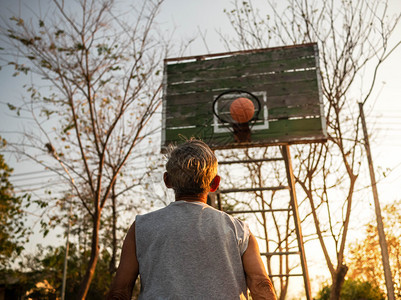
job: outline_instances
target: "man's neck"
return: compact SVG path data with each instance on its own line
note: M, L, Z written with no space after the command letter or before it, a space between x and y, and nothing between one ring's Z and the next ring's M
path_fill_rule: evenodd
M175 200L176 201L183 201L196 202L200 202L207 203L207 193L202 193L204 194L190 195L176 195Z

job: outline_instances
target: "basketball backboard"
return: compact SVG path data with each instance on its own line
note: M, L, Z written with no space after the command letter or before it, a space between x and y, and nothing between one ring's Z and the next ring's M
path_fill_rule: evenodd
M181 143L186 138L194 137L202 139L213 149L235 148L300 143L322 142L326 140L326 132L321 90L317 43L300 45L205 55L200 56L165 59L164 79L162 141L162 151L171 143ZM227 114L228 110L224 106L224 102L234 101L233 97L246 97L249 92L258 99L259 110L256 119L251 127L251 138L247 142L236 142L229 124L223 123L213 112ZM232 90L237 91L236 93L225 92ZM214 102L220 96L219 103Z

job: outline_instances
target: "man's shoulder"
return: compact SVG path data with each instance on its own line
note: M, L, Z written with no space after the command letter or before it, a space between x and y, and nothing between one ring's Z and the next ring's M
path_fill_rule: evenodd
M170 205L167 205L167 206L155 209L154 211L147 212L142 214L138 214L136 217L136 219L140 218L148 218L156 216L162 214L167 210L168 210Z
M221 210L219 210L211 206L207 205L207 207L206 207L211 214L214 214L223 219L227 222L232 223L233 225L242 227L247 226L245 222L242 220L234 216L233 215Z
M189 211L196 211L205 213L211 215L219 219L223 219L237 226L244 226L244 222L241 220L223 211L217 209L205 203L189 202L179 201L175 201L177 202L172 202L166 206L144 214L136 216L136 221L141 220L139 221L152 220L157 220L162 221L166 217L171 217L171 215L180 215L183 211L187 212L186 208L195 208L195 210L189 209Z

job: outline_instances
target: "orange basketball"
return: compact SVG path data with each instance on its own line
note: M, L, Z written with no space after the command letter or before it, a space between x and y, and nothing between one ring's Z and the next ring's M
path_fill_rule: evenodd
M253 102L250 99L241 97L233 101L230 107L230 113L232 117L236 122L241 123L245 123L252 119L253 115L254 115L255 109Z

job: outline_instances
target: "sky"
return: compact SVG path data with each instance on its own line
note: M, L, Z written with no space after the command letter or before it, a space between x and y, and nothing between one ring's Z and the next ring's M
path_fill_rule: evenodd
M401 184L401 159L399 155L401 148L401 91L398 84L401 79L401 48L399 47L383 65L379 71L378 82L371 98L364 109L367 117L368 130L372 137L370 141L375 165L379 170L381 174L386 173L387 177L382 179L379 174L378 179L380 180L379 191L384 194L383 201L390 201L401 197L401 193L391 187ZM198 1L168 0L163 5L157 20L162 27L170 31L174 30L175 37L179 39L186 39L197 38L186 51L185 55L194 55L227 51L217 31L227 36L232 35L232 29L223 10L232 8L232 0L219 1L206 0ZM10 67L5 67L0 72L0 87L2 92L0 96L1 113L0 126L3 135L7 132L14 132L17 128L21 128L21 121L10 118L6 103L14 103L23 95L22 86L25 82L29 82L29 78L15 77L10 76L12 71ZM7 18L12 12L24 11L30 1L22 0L0 0L1 16ZM401 1L395 0L389 0L391 11L401 11ZM268 13L262 6L263 0L258 0L253 2L256 7L260 6L260 11ZM46 1L40 0L40 7L43 12ZM18 165L14 166L16 175L20 171ZM394 37L401 35L401 31L399 27ZM200 31L204 38L200 38ZM208 43L205 47L204 39ZM369 79L369 73L365 76Z
M371 136L371 144L375 166L384 170L394 169L386 179L379 178L384 186L383 191L387 198L401 197L401 193L390 192L390 185L396 185L397 180L401 175L401 160L397 154L401 149L401 93L398 83L401 79L401 48L398 48L379 70L378 83L371 99L365 107L369 132ZM218 31L226 35L232 35L232 29L223 10L233 7L230 0L218 1L207 0L197 1L167 0L163 5L158 20L160 26L170 31L174 30L176 38L185 39L197 38L187 50L186 55L194 55L227 51L219 36ZM11 68L3 68L0 72L0 87L2 91L0 98L2 116L0 123L2 132L11 131L20 126L19 122L8 118L7 108L4 103L17 101L22 94L23 78L10 76ZM19 11L19 7L25 8L29 1L19 0L0 0L1 15L7 17L11 11ZM389 0L391 11L401 11L401 1L395 0ZM253 1L263 12L262 0ZM401 31L399 27L394 36L401 36ZM200 35L200 31L207 42L207 48ZM40 4L43 11L46 1L42 0ZM17 165L15 169L17 174Z
M376 174L378 181L379 198L383 205L401 198L401 93L401 47L399 47L383 65L378 74L378 83L372 97L365 106L370 142ZM195 55L222 52L226 51L217 31L229 35L233 33L223 9L231 9L233 1L229 0L166 0L161 10L158 21L163 28L170 31L174 30L176 39L186 39L197 38L189 48L185 55ZM22 125L21 121L10 117L6 103L17 103L22 94L22 84L30 78L12 77L10 68L3 68L0 72L0 132L2 136L13 138L14 134ZM17 189L21 189L25 186L38 182L38 176L34 182L32 175L19 175L39 171L38 167L13 159L9 163L15 170L12 179ZM18 11L20 6L32 1L24 0L0 0L0 16L6 19L9 15L9 10ZM366 160L366 166L362 169L364 173L366 201L371 204L361 206L369 210L367 215L374 216L373 202L369 186ZM401 0L390 0L390 11L401 12ZM263 0L258 0L253 3L264 12ZM48 180L48 173L41 173L39 180L42 182ZM401 30L400 25L394 36L401 37ZM200 36L201 31L207 43L207 48ZM47 1L40 1L42 8ZM369 79L369 73L365 77Z

